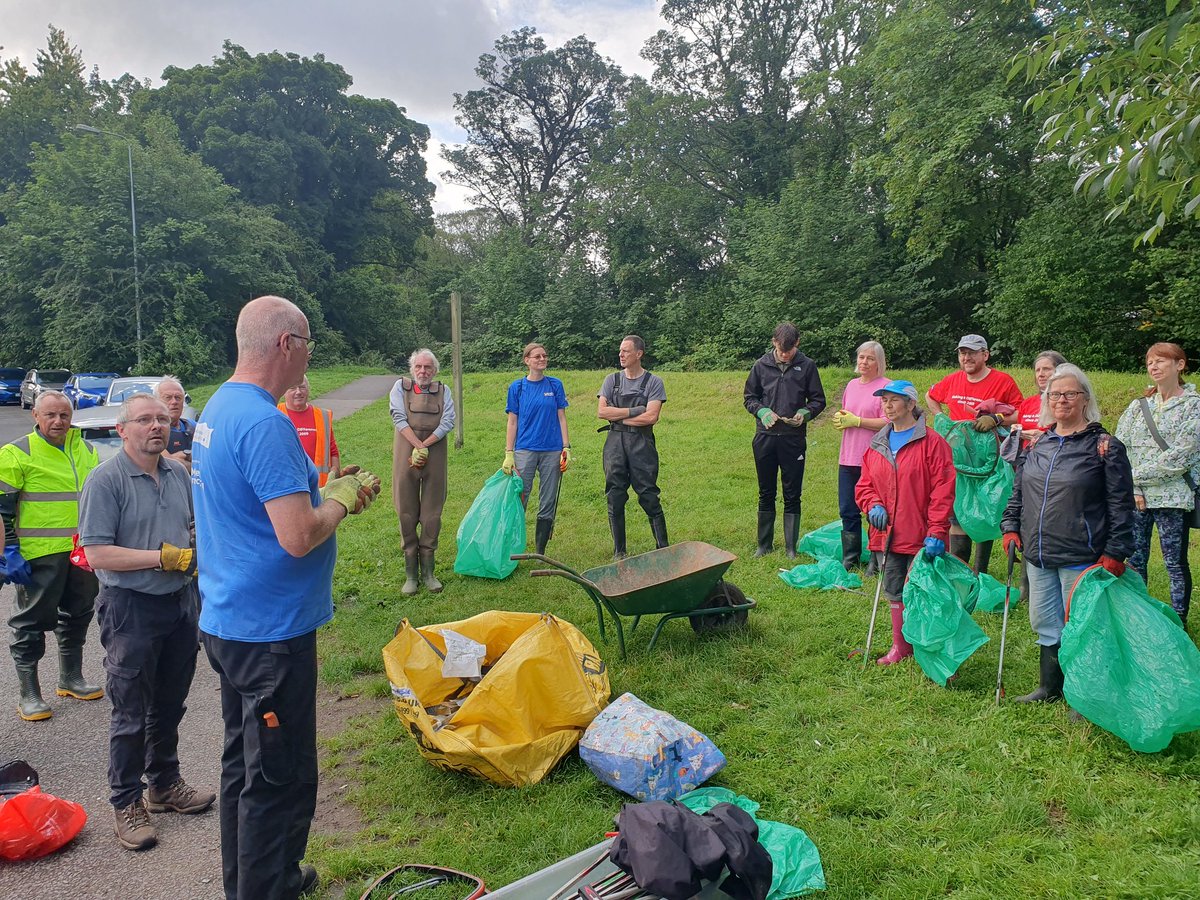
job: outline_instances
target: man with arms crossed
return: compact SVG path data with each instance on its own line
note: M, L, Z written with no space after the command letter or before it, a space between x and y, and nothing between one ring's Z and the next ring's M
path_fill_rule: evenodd
M148 811L195 814L207 810L216 799L212 791L196 791L181 778L177 749L180 724L195 671L197 651L197 611L190 585L196 566L191 542L192 504L189 472L181 463L162 455L172 423L167 405L147 394L136 394L123 403L115 425L122 439L122 451L98 466L86 480L80 499L80 542L101 583L97 606L101 642L106 652L107 692L111 701L109 779L117 838L126 849L141 850L154 846L158 839ZM149 778L149 805L144 797L143 774Z
M275 408L280 396L303 377L314 343L306 316L289 300L267 295L251 301L241 310L236 329L238 363L232 378L217 390L203 412L194 436L192 477L203 606L199 624L208 658L220 678L225 737L219 805L224 888L227 900L291 900L316 888L317 876L312 867L301 867L316 802L316 629L332 619L332 578L337 549L334 532L343 519L366 508L380 489L377 477L354 469L318 490L318 473L303 449L294 426Z

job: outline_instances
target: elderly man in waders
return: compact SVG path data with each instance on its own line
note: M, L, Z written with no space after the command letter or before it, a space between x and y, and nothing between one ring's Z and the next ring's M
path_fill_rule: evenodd
M602 458L605 476L609 522L613 540L615 560L626 556L625 507L630 486L635 490L639 503L648 516L656 547L663 548L669 544L657 481L659 464L653 429L666 398L665 388L661 379L641 367L645 346L644 341L636 335L628 335L621 343L618 356L623 369L606 376L598 395L598 417L608 422L599 430L607 432Z
M406 579L401 590L403 595L414 595L418 589L418 563L420 577L428 590L438 593L443 586L433 573L443 508L447 493L447 453L444 438L454 427L456 414L452 398L444 385L434 379L440 367L433 352L422 347L410 356L410 378L399 378L390 393L390 409L395 428L393 455L393 499L398 515L405 561Z

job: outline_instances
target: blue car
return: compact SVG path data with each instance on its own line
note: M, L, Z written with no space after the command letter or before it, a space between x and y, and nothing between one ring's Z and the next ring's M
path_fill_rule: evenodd
M72 376L63 387L63 392L71 402L75 409L85 409L103 404L113 380L119 377L118 373L79 373Z
M0 369L0 404L15 404L20 402L20 388L27 372L24 368L6 367Z

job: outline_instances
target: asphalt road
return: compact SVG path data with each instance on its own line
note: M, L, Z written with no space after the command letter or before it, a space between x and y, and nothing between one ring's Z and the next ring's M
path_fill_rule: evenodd
M145 898L149 900L218 900L222 898L218 820L214 810L198 815L160 814L152 816L160 839L157 848L137 853L124 850L116 841L107 784L107 735L110 706L107 699L87 702L53 696L57 678L57 659L53 635L48 635L47 653L39 668L43 695L54 711L51 719L32 723L21 721L15 711L17 692L15 671L5 652L0 659L0 764L14 758L25 759L38 770L43 791L83 804L89 819L81 834L61 852L26 863L0 863L0 896L30 900L61 900L65 898ZM223 732L216 676L201 651L181 732L179 752L183 777L198 788L218 790ZM389 393L396 376L370 376L313 401L332 409L335 419L344 417ZM14 406L0 408L0 444L32 431L30 413ZM103 685L102 652L94 622L86 644L84 675ZM0 590L0 609L10 609L15 589L7 585Z

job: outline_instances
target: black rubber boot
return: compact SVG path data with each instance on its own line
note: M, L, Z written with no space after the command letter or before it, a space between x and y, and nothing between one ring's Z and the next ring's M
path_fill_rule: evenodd
M81 700L94 700L102 698L104 694L103 687L87 682L82 675L82 665L83 649L80 647L67 650L60 649L59 654L60 672L56 694L61 697L71 697Z
M800 515L795 513L784 513L783 520L784 541L785 545L785 556L789 559L795 559L797 555L796 547L799 536L799 529Z
M1040 646L1040 680L1039 687L1029 694L1015 698L1014 702L1021 703L1046 702L1055 702L1063 698L1063 674L1059 665L1058 657L1060 644L1049 646Z
M443 587L442 583L437 579L434 573L435 565L435 557L433 551L421 551L419 556L421 577L426 588L431 592L435 593L441 591Z
M754 557L760 557L773 552L773 541L776 515L774 510L768 511L758 510L757 548Z
M972 545L971 539L965 535L950 534L949 539L949 547L951 554L969 565L970 564Z
M609 523L613 541L613 553L615 561L625 558L627 554L626 547L626 533L624 509L617 511L609 510Z
M544 554L549 540L552 536L554 520L538 518L536 522L535 543L535 549L538 554Z
M46 704L41 695L36 664L33 668L18 666L17 671L20 695L19 703L17 709L20 718L27 721L37 721L50 718L52 714L51 708Z
M665 516L661 514L650 519L650 526L657 550L670 546L666 530Z
M883 553L880 551L870 551L870 555L864 575L868 577L878 576L881 571L883 563Z
M401 589L402 594L409 596L416 594L419 588L418 580L419 576L419 561L416 553L405 554L405 567L406 579Z
M975 561L974 570L977 575L982 572L987 572L994 542L992 541L985 541L976 544L975 553Z
M862 534L860 529L853 531L845 531L841 532L842 550L842 565L848 572L860 563L862 547Z

